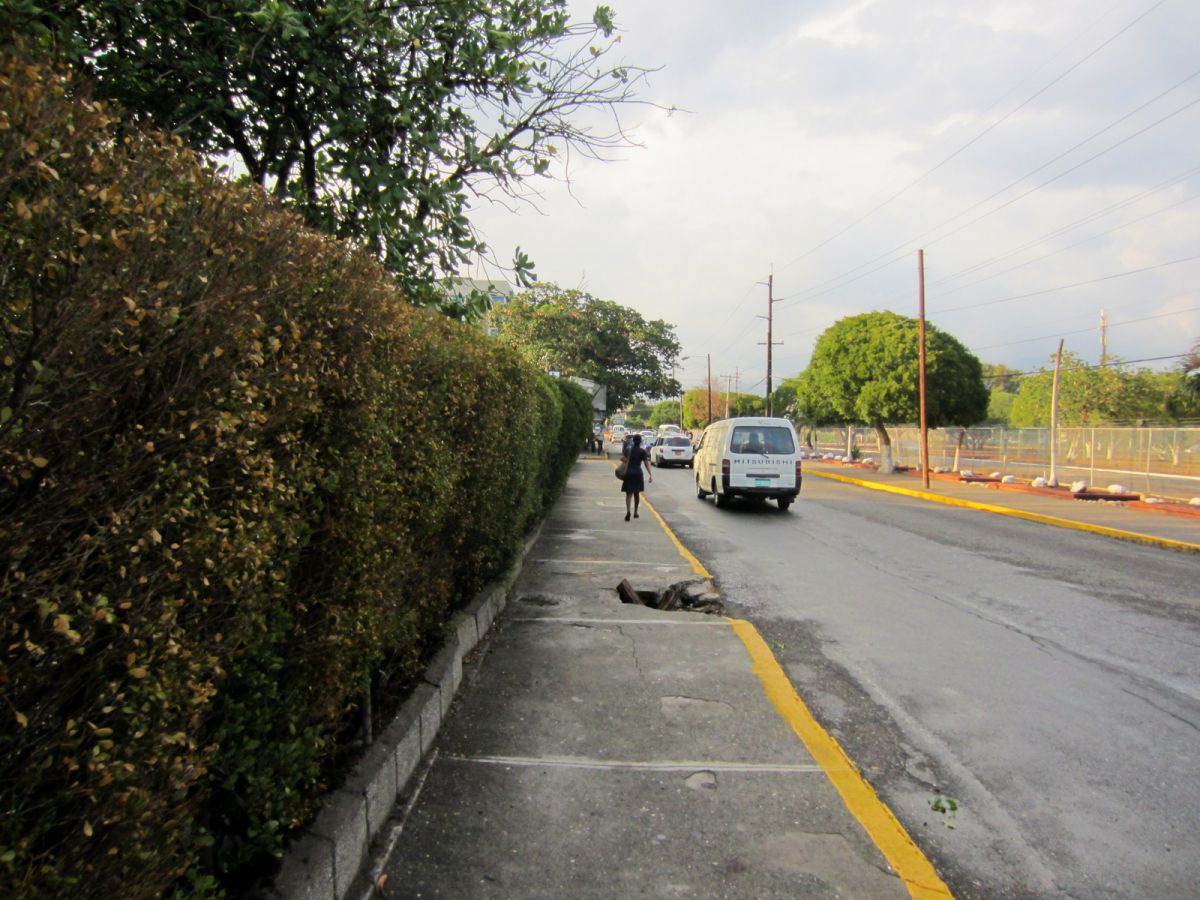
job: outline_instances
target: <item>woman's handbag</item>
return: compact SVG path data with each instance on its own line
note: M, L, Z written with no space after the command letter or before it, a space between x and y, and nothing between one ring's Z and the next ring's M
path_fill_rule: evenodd
M626 458L621 461L614 471L617 479L622 480L625 478L628 470L628 459Z

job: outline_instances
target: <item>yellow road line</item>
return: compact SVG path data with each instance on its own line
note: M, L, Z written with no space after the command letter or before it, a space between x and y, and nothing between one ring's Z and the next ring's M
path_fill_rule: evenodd
M698 559L681 542L659 513L650 503L643 494L640 502L651 511L678 551L689 563L696 574L709 580L713 577Z
M849 810L860 823L905 884L913 898L946 898L952 895L933 867L891 811L880 799L837 742L813 717L757 630L748 621L726 618L746 647L766 695L799 737L835 787Z
M885 492L898 494L947 505L984 511L1019 518L1044 524L1098 534L1123 540L1148 544L1173 549L1200 553L1200 544L1153 536L1016 509L938 495L922 491L858 479L834 473L820 472L809 469L806 474Z
M712 579L713 577L696 556L685 547L659 513L648 500L643 492L640 503L649 509L681 555L691 566L695 574L707 579ZM613 462L613 468L616 468L617 463Z
M861 824L905 884L911 896L919 899L951 897L950 893L933 868L886 805L882 803L837 742L815 721L753 625L746 621L726 618L747 649L752 661L754 670L771 702L800 738L812 756L838 791L849 810ZM653 514L680 554L687 560L698 575L709 579L713 577L698 559L679 540L660 514L642 495L642 502Z

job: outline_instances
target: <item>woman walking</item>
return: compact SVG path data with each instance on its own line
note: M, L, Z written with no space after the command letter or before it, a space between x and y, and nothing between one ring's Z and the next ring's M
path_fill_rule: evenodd
M632 437L627 450L622 456L622 461L626 463L626 473L622 481L621 489L625 494L625 502L626 508L625 521L630 521L631 498L632 500L632 516L637 519L640 495L645 489L645 480L643 474L643 466L645 466L645 475L652 483L653 479L649 464L649 454L641 446L641 435L635 433Z

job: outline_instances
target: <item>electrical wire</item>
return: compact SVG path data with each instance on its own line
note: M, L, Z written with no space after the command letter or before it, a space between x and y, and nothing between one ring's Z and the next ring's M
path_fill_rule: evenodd
M1095 325L1091 327L1031 338L974 348L978 351L982 351L1061 337L1077 334L1087 333L1097 330ZM1108 323L1107 327L1110 329L1137 323L1200 311L1200 306L1181 310L1117 322Z
M1200 255L1191 256L1154 265L1126 271L1055 287L961 306L938 310L938 315L985 307L1018 300L1031 298L1069 289L1103 282L1172 266L1200 259Z
M1002 116L910 183L864 214L854 220L833 235L782 266L781 271L801 261L827 245L891 203L970 147L1012 116L1058 83L1161 6L1167 0L1158 0L1084 56Z

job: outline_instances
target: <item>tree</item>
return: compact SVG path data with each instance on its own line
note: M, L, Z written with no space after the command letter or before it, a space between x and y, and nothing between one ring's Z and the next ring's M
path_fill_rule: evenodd
M1014 394L998 390L991 390L986 419L987 424L1005 426L1009 424L1012 406L1015 399Z
M725 407L725 399L717 388L711 384L691 389L684 394L684 405L683 420L680 424L685 428L689 429L705 427L723 414ZM709 415L710 408L712 412L711 421Z
M608 61L618 40L611 7L598 5L590 22L569 22L564 0L196 0L24 0L0 5L0 27L14 34L39 34L95 79L100 95L118 101L135 122L175 133L212 160L237 157L248 177L299 210L311 225L367 246L400 278L412 302L462 310L432 287L437 277L450 275L487 252L466 216L471 205L497 195L528 200L527 179L545 175L572 152L600 160L631 143L618 117L650 70ZM531 281L531 263L519 250L513 264L518 284Z
M637 396L653 398L678 396L680 385L670 375L670 362L678 357L680 349L673 327L661 320L646 321L634 310L574 289L565 290L551 283L538 284L492 312L499 338L509 342L545 370L564 375L583 377L607 386L607 412L623 408Z
M765 416L765 398L756 395L743 393L733 393L730 399L730 416Z
M990 391L998 391L1011 394L1015 394L1019 389L1020 378L1018 372L1003 364L982 363L983 378Z
M1076 353L1064 352L1060 375L1059 400L1059 423L1069 426L1092 425L1100 423L1182 418L1192 414L1199 407L1188 395L1183 372L1155 372L1144 369L1129 371L1122 369L1118 360L1113 365L1095 366L1087 364ZM1013 401L1010 420L1013 427L1041 427L1049 425L1053 370L1045 370L1022 379L1020 392Z
M1197 340L1179 366L1184 379L1184 392L1195 400L1200 401L1200 340Z
M649 418L649 426L655 429L664 424L681 424L681 407L679 399L668 399L655 404Z
M819 336L809 365L800 376L797 391L797 405L810 424L859 423L873 427L879 436L881 448L881 471L893 471L891 444L885 425L916 421L919 416L918 373L918 321L892 312L874 312L842 319ZM981 362L955 338L931 325L926 327L926 377L927 423L932 427L973 424L985 418L989 397L983 382Z

